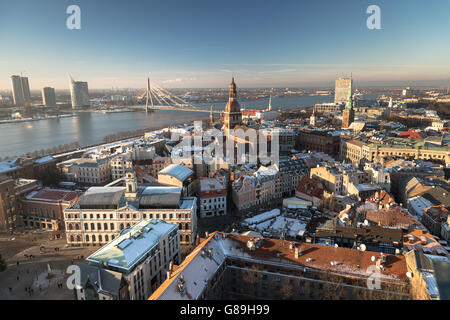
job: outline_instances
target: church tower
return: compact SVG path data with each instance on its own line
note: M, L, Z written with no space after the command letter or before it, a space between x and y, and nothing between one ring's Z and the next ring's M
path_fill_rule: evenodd
M229 86L229 99L227 104L225 108L224 117L224 121L225 135L228 135L230 131L234 129L236 126L240 126L242 123L242 115L240 106L237 100L237 96L236 85L234 81L234 76Z
M315 127L316 125L316 119L315 112L313 109L313 112L310 118L310 126Z
M137 181L135 173L132 171L128 171L126 174L126 188L125 197L128 198L135 199L137 195Z
M214 123L214 118L213 114L212 105L210 111L210 116L209 121L211 127Z
M355 113L353 108L352 89L353 80L351 78L350 80L350 85L348 98L345 109L344 109L343 113L342 128L349 128L349 127L353 121L354 123L354 117Z

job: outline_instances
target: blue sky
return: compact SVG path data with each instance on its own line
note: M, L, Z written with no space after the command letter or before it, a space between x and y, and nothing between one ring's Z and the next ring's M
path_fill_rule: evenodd
M448 16L450 0L392 0L388 1L342 0L338 1L308 0L282 1L262 0L194 0L176 1L168 0L88 1L72 0L8 1L0 2L0 89L10 89L10 75L22 72L29 77L31 89L38 89L46 85L67 90L69 73L77 80L89 81L89 88L143 87L147 76L166 87L226 87L233 70L239 87L332 86L335 78L352 72L356 83L362 85L430 85L450 83L450 20ZM66 29L66 7L75 3L81 7L81 30ZM366 27L367 7L373 3L381 7L381 30L370 30Z

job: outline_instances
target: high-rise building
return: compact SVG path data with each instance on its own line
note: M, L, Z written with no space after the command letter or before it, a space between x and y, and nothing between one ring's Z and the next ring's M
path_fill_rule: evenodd
M353 108L352 91L352 79L350 79L350 86L348 92L347 104L343 112L342 128L348 128L353 121L354 123L354 117L355 113Z
M16 106L21 106L24 104L24 100L21 82L20 76L14 75L12 76L11 77L12 91L13 95L14 103Z
M234 129L236 126L241 125L242 121L242 114L240 106L237 100L237 96L236 85L234 81L234 76L229 86L229 99L227 104L225 108L224 116L225 134L227 135L229 131Z
M42 94L43 104L48 107L55 106L56 106L56 100L55 93L55 89L51 87L44 87L42 90Z
M88 83L86 82L78 81L74 81L70 76L70 88L71 96L72 108L75 109L86 107L90 106L89 94L88 89Z
M20 106L29 105L31 102L31 98L28 79L27 77L23 77L16 75L12 75L11 78L12 87L14 103L16 106Z
M31 98L29 85L28 78L26 77L21 77L21 82L23 94L24 100L25 105L28 106L31 102Z
M340 78L335 81L335 97L334 101L335 103L339 103L346 102L348 97L349 88L351 87L352 83L352 79L350 78Z

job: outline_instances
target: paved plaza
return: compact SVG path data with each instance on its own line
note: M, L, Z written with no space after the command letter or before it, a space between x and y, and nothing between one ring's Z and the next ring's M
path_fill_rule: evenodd
M66 287L66 280L68 276L65 272L68 266L86 257L99 248L97 247L66 247L66 242L65 237L54 240L49 240L53 235L49 232L30 232L22 234L9 235L5 234L0 235L0 252L7 263L7 269L0 273L0 299L57 300L70 300L74 299L74 292Z

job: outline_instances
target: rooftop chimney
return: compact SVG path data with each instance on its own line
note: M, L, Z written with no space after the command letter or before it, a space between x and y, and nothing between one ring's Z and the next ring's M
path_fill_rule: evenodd
M301 252L300 254L299 249L298 247L295 247L295 254L294 254L296 259L300 258L298 257L301 256Z

